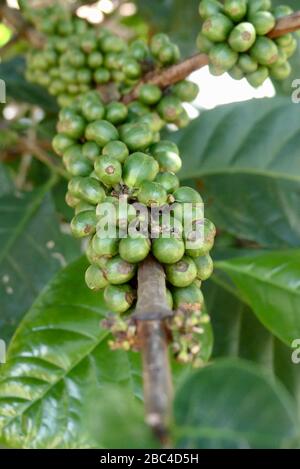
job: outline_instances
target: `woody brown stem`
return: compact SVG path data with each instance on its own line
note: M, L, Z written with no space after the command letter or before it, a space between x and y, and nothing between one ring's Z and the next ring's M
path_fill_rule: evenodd
M139 340L142 350L144 391L145 413L146 421L162 444L166 446L170 444L170 439L169 430L172 419L172 399L173 395L171 373L168 354L168 342L166 325L165 324L166 318L173 315L167 304L165 280L165 275L162 267L151 255L139 266L138 277L138 299L136 311L134 316L137 320Z
M162 70L157 70L146 75L143 78L131 92L123 97L123 102L127 104L136 99L137 99L140 88L144 83L158 85L162 90L186 78L193 72L201 68L209 63L208 55L200 53L202 54L197 54L177 64ZM275 27L267 36L271 38L276 38L288 33L293 32L300 29L300 10L288 16L278 19Z

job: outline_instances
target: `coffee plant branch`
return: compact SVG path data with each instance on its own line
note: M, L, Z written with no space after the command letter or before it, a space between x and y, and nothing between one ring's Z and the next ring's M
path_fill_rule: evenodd
M145 411L147 424L151 427L154 433L163 445L169 445L169 428L172 417L172 384L171 373L168 354L168 335L165 321L174 314L167 305L165 274L161 265L150 255L139 267L138 276L138 296L137 305L134 317L137 321L138 335L143 361L143 372Z
M163 70L158 70L146 74L134 89L128 94L123 97L123 102L127 104L136 99L137 99L139 90L142 85L146 83L156 85L163 89L164 89L186 78L193 72L208 64L208 55L201 53L193 56L185 60L180 63L167 68ZM268 35L271 38L276 38L288 33L293 32L300 29L300 10L288 16L283 17L278 20L275 27Z

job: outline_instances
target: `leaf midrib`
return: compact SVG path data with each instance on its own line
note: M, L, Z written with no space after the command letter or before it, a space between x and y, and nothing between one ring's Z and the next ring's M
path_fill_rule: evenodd
M262 280L262 278L257 275L253 274L251 270L246 272L245 271L240 269L236 266L232 264L228 264L228 262L218 261L214 263L216 267L226 271L227 273L231 271L235 272L236 273L248 276L260 282L260 283L264 283L271 286L275 288L278 288L289 293L289 294L293 294L295 296L300 297L300 291L292 289L291 289L283 284L276 283L272 282L270 278Z
M1 427L2 433L4 429L23 414L28 411L31 407L44 398L51 390L55 386L62 380L87 357L91 354L110 333L108 330L107 332L103 333L99 339L89 348L87 352L80 357L76 362L74 362L70 368L64 372L62 372L58 379L49 384L49 385L42 393L39 397L31 401L28 405L24 407L20 413L18 413L12 417Z
M183 172L183 174L179 174L180 179L193 179L208 176L220 175L225 174L245 174L268 177L274 179L286 181L300 182L300 175L293 174L289 175L286 173L273 172L271 171L254 169L250 167L241 168L241 167L234 168L234 167L220 167L218 168L205 170L205 169L198 172L194 171L190 173L188 172Z

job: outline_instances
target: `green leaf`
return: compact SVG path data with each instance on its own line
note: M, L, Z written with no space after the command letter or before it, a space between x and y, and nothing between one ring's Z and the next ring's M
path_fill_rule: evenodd
M206 209L206 216L214 221L218 228L227 231L240 239L251 240L266 248L279 249L300 246L300 220L298 214L300 186L299 182L283 181L277 181L272 178L250 175L234 174L229 176L219 175L205 177L200 191L204 198Z
M252 257L245 257L237 259L231 259L216 262L216 267L227 273L236 285L247 302L252 308L259 319L271 332L288 345L291 345L292 341L300 337L300 285L299 281L300 273L300 250L291 250L289 251L273 252Z
M189 377L179 390L175 399L175 415L180 437L178 443L178 447L189 448L233 448L237 449L246 448L277 448L293 446L299 442L299 424L296 420L293 402L280 384L269 378L258 368L241 360L228 360L219 361L195 373Z
M13 191L13 183L10 176L8 171L6 167L3 163L0 163L0 197Z
M24 76L25 62L21 55L6 62L0 63L0 78L5 81L6 87L6 92L8 96L18 101L37 105L45 110L49 112L57 112L57 105L55 99L48 94L42 87L27 82Z
M54 185L51 181L41 188L30 193L9 194L0 198L0 216L1 220L0 241L0 286L1 308L0 324L1 328L1 338L9 339L18 321L30 306L40 291L60 268L79 255L80 251L80 245L68 235L64 235L60 230L59 223L51 197L47 192Z
M212 323L214 332L214 346L213 357L233 357L247 359L263 367L266 372L277 377L285 386L297 403L299 417L300 415L300 380L299 365L293 363L291 357L292 349L284 344L271 334L259 321L248 306L223 288L213 282L207 282L204 286L204 293L208 310L212 319Z
M222 175L241 174L266 176L278 180L300 182L300 162L298 150L300 145L299 108L286 98L267 98L258 100L222 106L210 111L205 111L186 128L173 134L173 138L179 145L183 159L183 168L180 173L181 179L198 178L210 175Z
M103 300L102 293L93 293L84 284L84 272L87 267L86 259L80 259L61 271L40 296L22 322L10 346L7 364L1 367L0 392L0 431L2 442L10 446L25 448L70 448L95 447L100 444L91 436L90 425L86 422L88 405L91 396L97 395L99 401L105 394L105 385L116 385L139 394L140 390L140 378L139 355L110 351L107 344L108 332L101 327L100 323L107 313ZM92 400L96 408L98 403Z

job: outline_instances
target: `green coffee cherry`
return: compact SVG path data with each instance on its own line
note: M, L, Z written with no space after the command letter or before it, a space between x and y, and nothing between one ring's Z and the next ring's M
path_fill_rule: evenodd
M230 47L226 44L218 44L213 46L209 53L209 57L211 64L218 68L220 68L224 70L228 70L233 67L236 62L238 58L238 54Z
M204 224L203 231L204 229L203 237L194 238L194 233L190 234L187 234L187 239L186 244L187 248L186 250L186 254L193 258L200 257L198 256L203 256L209 253L213 246L216 233L216 229L213 223L209 219L204 219Z
M290 58L295 52L297 48L297 40L294 38L292 38L292 40L290 44L286 46L282 47L283 50L286 55L287 58Z
M164 96L166 97L162 98L158 105L157 109L161 117L167 122L171 123L173 122L179 117L182 110L182 106L181 102L179 98L175 96Z
M208 39L213 42L223 42L226 40L234 25L232 21L226 16L220 13L217 14L205 20L202 27L202 34Z
M272 30L275 26L276 21L274 16L269 12L267 11L259 11L249 17L249 20L253 25L258 35L265 35Z
M149 49L147 43L142 40L137 40L133 41L130 45L130 55L140 62L146 60L149 55Z
M219 3L217 0L201 0L199 6L199 14L204 20L216 14L217 13L221 13L223 10L223 6L220 1Z
M87 142L82 145L82 152L83 156L89 160L93 163L94 163L97 158L100 157L101 152L101 148L94 142Z
M136 272L136 266L124 260L119 256L116 256L108 260L106 264L105 271L105 275L108 281L112 285L119 285L124 284L130 281L134 276Z
M283 80L287 78L291 73L292 69L290 64L286 61L285 63L279 64L275 63L271 68L270 66L270 76L275 79L278 80Z
M65 200L67 204L69 207L74 208L80 203L80 199L74 196L71 192L67 191L66 193Z
M107 306L110 311L121 314L126 312L132 305L136 297L135 292L130 285L122 285L116 286L112 285L108 285L104 291L104 298Z
M293 40L293 36L292 33L288 33L275 39L276 44L280 47L283 47L290 46Z
M246 78L250 85L256 88L257 87L261 86L268 77L269 75L269 71L267 67L259 66L257 70L254 72L250 73L246 75Z
M96 69L93 76L94 79L97 84L103 84L108 83L111 77L110 71L103 67L100 67Z
M173 311L173 299L172 294L170 290L166 289L166 298L167 304L171 311L172 309Z
M153 254L159 262L166 264L173 264L179 261L183 257L185 248L184 243L182 240L174 238L161 238L155 239L153 242L152 248Z
M77 71L77 82L81 84L88 84L91 82L92 78L92 72L90 69L86 68L82 68Z
M92 248L95 253L99 256L107 258L110 258L118 254L119 250L119 240L115 238L104 238L100 237L96 234L92 239Z
M209 71L211 75L215 76L219 76L223 75L226 71L226 70L220 67L210 63L209 66Z
M128 106L128 116L130 119L144 116L150 112L150 107L145 104L139 101L132 101ZM125 128L125 129L129 129L131 128L130 125L126 127Z
M80 145L73 145L64 152L63 157L63 162L68 172L73 176L87 176L92 172L92 167L91 163L88 159L83 156L82 151Z
M198 35L197 37L196 44L199 51L205 53L209 53L214 44L215 43L211 41L203 35L202 30Z
M122 130L122 139L129 149L132 151L145 150L152 142L153 136L149 126L145 124L141 124L137 123L138 124L128 124L125 129Z
M127 77L131 79L138 79L141 75L142 71L141 66L134 58L128 58L124 61L123 65L122 70L126 76Z
M95 141L98 145L102 147L112 140L118 140L119 135L117 130L110 122L103 120L98 120L88 125L85 132L85 136L87 140Z
M180 184L177 176L171 172L161 172L155 177L155 182L159 183L166 191L168 194L172 194L176 189L178 189Z
M247 10L247 0L225 0L224 3L224 12L231 20L235 22L239 22L246 16Z
M84 133L86 124L84 119L80 116L75 114L70 118L59 122L58 127L58 132L63 134L72 139L78 139L82 137Z
M85 211L81 212L74 217L71 222L71 229L72 233L75 237L80 238L92 235L96 232L97 218L95 211Z
M125 41L121 38L114 34L109 33L100 38L100 46L102 51L106 53L114 52L118 53L121 52L126 49L126 45Z
M231 77L232 78L236 80L241 80L245 75L242 69L237 65L233 66L228 72Z
M199 88L197 84L187 80L183 80L183 81L176 83L173 87L173 92L181 101L186 102L190 102L194 101L197 97L199 92Z
M100 67L102 65L103 61L103 56L100 51L95 51L90 54L87 59L87 62L90 68L96 69Z
M85 280L88 287L89 288L96 291L105 288L108 284L108 282L104 275L103 271L96 265L92 265L90 266L89 266L85 274Z
M111 157L106 155L102 155L99 159L96 160L94 168L96 173L98 176L100 181L105 185L109 187L114 186L121 182L122 176L122 167L119 161Z
M126 105L122 103L116 102L112 102L106 106L106 119L115 125L119 124L125 121L127 117L128 113L128 110Z
M147 114L146 114L139 118L139 123L147 125L153 134L160 131L165 125L165 123L164 122L156 112L152 112ZM153 140L154 142L154 137Z
M192 283L196 278L197 274L197 270L196 266L194 262L190 257L184 256L180 261L174 264L166 266L165 268L167 279L169 283L176 287L186 287Z
M182 186L176 190L173 194L173 196L176 202L185 203L203 203L203 201L199 193L194 189L189 187L183 186Z
M274 41L266 37L258 37L255 43L251 49L250 54L258 63L262 65L266 65L270 66L276 62L278 58L278 49Z
M205 255L200 257L194 258L194 262L196 266L197 270L197 278L202 281L206 280L212 275L213 271L213 263L212 259L209 255Z
M52 144L54 150L58 155L63 156L63 153L76 142L71 138L63 134L58 133L53 139Z
M183 288L174 288L172 291L174 304L174 308L177 310L180 309L184 311L189 312L201 311L202 307L203 307L204 301L203 295L200 289L195 285L193 284Z
M166 34L162 33L160 33L153 36L150 42L150 49L152 53L156 56L158 55L162 47L163 47L169 44L170 42L169 38Z
M174 44L170 43L165 45L159 50L158 57L157 57L159 62L164 65L168 65L174 63L179 60L180 56L180 52L178 47Z
M258 64L256 60L254 59L249 55L244 53L239 55L239 59L237 63L237 66L245 73L251 73L256 71L258 67Z
M275 6L273 12L276 19L286 16L290 15L293 13L293 9L290 6L286 5L277 5L279 6Z
M129 151L126 145L121 141L112 141L105 145L102 152L103 155L107 155L108 157L113 158L117 160L121 163L124 163L129 154Z
M126 160L123 167L123 180L126 185L131 188L139 187L143 181L153 181L156 177L159 171L159 166L153 157L143 153L137 152L130 155Z
M86 120L90 122L97 121L103 119L105 113L105 109L102 103L99 100L98 102L92 99L85 99L82 105L82 113Z
M175 173L181 170L182 162L179 156L179 151L177 147L173 142L165 141L161 141L151 146L150 151L153 155L153 156L157 161L162 171L166 171Z
M119 251L120 249L120 254L121 258L130 263L137 263L142 261L149 255L151 245L150 240L142 236L138 236L136 237L131 237L123 238L120 242Z
M248 5L248 14L251 15L257 12L258 11L267 11L271 10L272 6L272 4L271 0L251 0Z
M97 204L103 202L106 196L105 192L103 188L99 182L95 179L91 177L78 177L73 179L69 182L68 187L69 191L79 198L91 204Z
M183 107L182 111L179 116L174 123L179 129L180 129L184 128L188 126L190 122L190 118L186 110Z
M247 22L243 22L234 27L230 34L228 41L232 49L237 52L245 52L251 48L255 41L256 37L256 32L254 27L251 23Z
M149 207L156 206L160 206L164 205L167 201L167 193L165 189L157 182L143 181L140 186L138 194L138 201L143 204Z
M162 96L162 92L160 88L158 86L150 84L145 84L140 87L138 94L139 98L139 100L142 102L148 105L153 105L160 101L160 100Z

